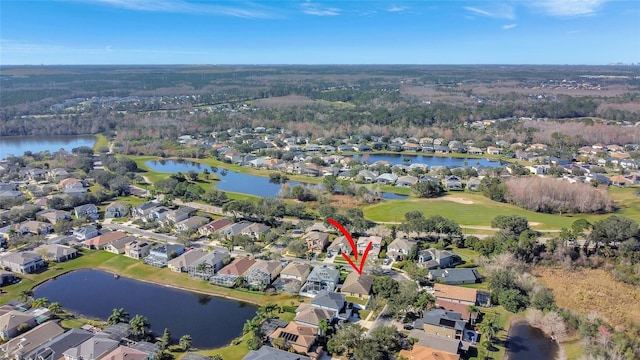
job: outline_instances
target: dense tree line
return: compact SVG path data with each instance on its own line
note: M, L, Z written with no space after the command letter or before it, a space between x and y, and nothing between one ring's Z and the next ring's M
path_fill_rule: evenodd
M505 200L516 205L532 211L547 213L607 213L616 210L616 205L606 191L587 184L579 183L572 184L560 179L535 177L512 178L504 182L508 191Z

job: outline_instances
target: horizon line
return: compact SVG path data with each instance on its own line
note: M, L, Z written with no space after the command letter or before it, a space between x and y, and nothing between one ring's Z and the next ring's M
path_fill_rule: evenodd
M640 60L636 63L615 62L597 64L579 63L448 63L353 63L165 63L138 63L96 64L0 64L0 67L45 67L68 66L640 66Z

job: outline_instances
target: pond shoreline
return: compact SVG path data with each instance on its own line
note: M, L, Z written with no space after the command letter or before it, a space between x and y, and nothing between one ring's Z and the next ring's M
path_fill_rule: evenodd
M544 359L552 360L556 359L561 350L560 344L549 337L540 329L531 325L525 318L519 317L514 319L510 323L506 339L505 354L503 360L514 360L527 359L546 360ZM537 353L533 352L524 344L531 346L537 350ZM541 348L541 345L546 346L546 348ZM523 325L526 329L522 330Z

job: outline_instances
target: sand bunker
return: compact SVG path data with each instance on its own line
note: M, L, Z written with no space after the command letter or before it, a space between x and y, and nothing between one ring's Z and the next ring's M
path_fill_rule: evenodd
M445 200L450 201L461 204L470 205L468 204L473 204L473 201L466 199L458 197L452 197L446 196L441 199Z

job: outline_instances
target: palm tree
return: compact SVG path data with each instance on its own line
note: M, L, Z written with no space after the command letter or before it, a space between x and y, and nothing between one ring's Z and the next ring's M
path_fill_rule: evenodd
M235 287L238 288L243 288L245 287L247 283L245 278L241 276L235 280Z
M185 352L189 350L192 346L192 339L190 335L186 334L179 339L179 344L180 346Z
M478 307L475 305L469 305L466 310L469 313L471 325L473 325L477 319L478 315L480 311Z
M502 329L499 324L499 319L496 313L486 316L482 322L478 324L478 330L485 336L485 340L491 343L493 339L497 334L497 332Z
M57 315L61 313L62 311L62 307L60 303L58 302L52 302L48 307L49 311L54 315Z
M248 319L245 323L243 327L243 335L247 334L248 333L256 333L260 326L259 321L258 322L255 318L253 319Z
M414 304L414 308L417 310L422 311L432 308L435 304L435 300L434 296L426 292L422 292L416 300Z
M268 319L274 317L273 314L275 311L280 309L279 306L273 303L267 303L267 304L260 308L258 312L263 312L264 316L264 318Z
M147 333L147 329L150 328L150 324L149 320L145 317L141 315L136 315L131 319L129 323L131 326L133 335L138 338L143 338Z
M49 305L49 301L48 298L44 297L42 298L38 298L33 300L32 305L33 308L46 307Z
M108 325L114 325L118 323L123 323L128 321L130 317L129 313L128 313L122 308L114 308L112 312L112 313L107 320Z
M33 295L34 294L32 290L27 289L22 291L19 294L19 299L25 302L27 302Z
M330 328L330 326L327 320L328 319L321 319L319 322L318 326L319 332L321 336L326 336L329 328Z

